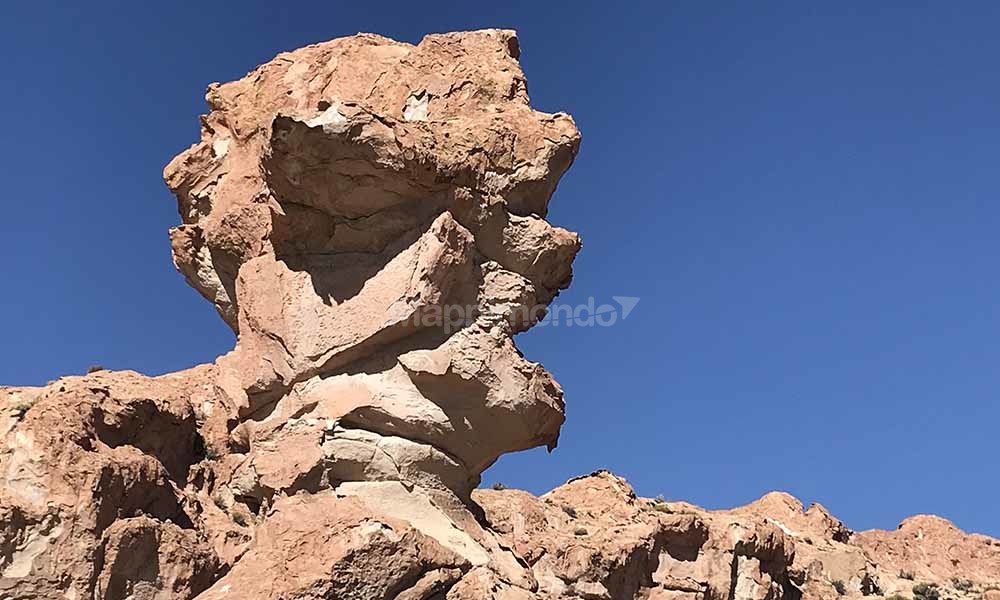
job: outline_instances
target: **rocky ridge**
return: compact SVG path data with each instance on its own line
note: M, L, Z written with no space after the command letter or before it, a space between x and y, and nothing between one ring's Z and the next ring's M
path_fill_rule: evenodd
M572 481L540 498L512 490L477 490L481 473L506 452L556 444L565 413L561 389L546 369L520 355L512 336L531 327L569 281L580 238L545 221L549 199L578 151L580 136L570 116L531 109L514 32L486 30L428 36L416 46L365 33L283 53L237 81L209 86L201 140L167 165L163 177L177 198L182 223L169 233L175 264L188 282L211 303L237 336L236 348L213 363L158 377L102 370L35 388L0 388L4 442L0 454L0 599L132 600L313 599L764 599L908 593L914 582L936 583L956 598L985 596L1000 579L1000 543L926 516L907 521L897 532L852 533L820 506L806 510L789 496L772 495L730 512L637 498L625 481L604 472Z
M640 599L650 600L896 598L931 599L936 592L940 598L1000 600L1000 540L962 532L941 517L921 516L908 519L895 531L853 532L818 503L806 508L797 499L785 493L773 492L746 506L730 510L708 510L686 503L638 497L624 479L604 471L570 481L539 498L517 490L477 490L472 497L484 509L488 524L532 567L538 586L537 598Z

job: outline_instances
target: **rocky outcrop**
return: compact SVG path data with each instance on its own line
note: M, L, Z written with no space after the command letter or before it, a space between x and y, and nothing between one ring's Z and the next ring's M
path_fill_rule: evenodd
M6 447L0 457L5 486L0 513L6 524L0 568L15 597L216 598L238 588L240 597L347 597L422 597L478 568L522 589L535 589L531 572L482 525L470 496L482 472L506 452L556 444L564 416L562 392L549 373L520 355L512 336L532 326L569 279L579 237L544 221L549 199L577 153L580 137L571 117L531 109L514 32L487 30L429 36L416 46L365 33L284 53L237 81L209 86L201 140L167 165L163 177L177 198L182 223L169 234L175 263L188 282L212 304L237 335L236 347L213 364L158 378L103 372L63 379L43 388L7 389ZM287 576L254 582L260 573L284 569Z
M0 455L0 533L0 596L15 599L110 598L191 598L214 581L224 566L207 535L194 490L186 485L202 468L198 463L204 459L194 406L216 402L215 367L206 366L154 379L130 372L99 372L83 377L66 377L43 388L0 388L0 429L5 433Z
M789 494L771 493L751 504L731 510L710 511L687 503L637 497L626 481L605 471L572 481L538 498L517 490L476 490L474 500L483 507L489 525L531 568L538 584L537 598L680 600L750 600L914 597L923 600L936 591L941 598L990 600L1000 588L1000 540L962 532L940 517L918 517L905 521L896 532L853 532L817 503L807 509Z
M974 598L977 592L984 592L983 597L990 600L985 591L993 591L992 597L1000 598L1000 540L983 535L967 534L945 519L930 515L920 515L904 520L895 531L873 530L857 534L855 541L885 572L888 585L893 589L909 589L914 581L928 581L946 588L952 587L967 588Z
M201 142L177 157L165 170L165 179L178 198L183 224L170 232L175 262L188 281L210 301L239 336L235 351L219 360L226 403L215 414L208 443L219 452L248 451L262 490L288 491L318 477L333 481L411 481L467 499L481 472L503 453L556 443L564 412L560 388L543 368L522 358L510 339L544 314L544 306L569 283L572 261L580 246L577 236L544 221L548 200L576 153L580 138L571 117L531 110L513 31L487 31L430 36L415 47L370 34L341 39L283 54L238 81L209 87ZM280 456L288 445L302 450L309 460L292 468Z
M556 444L565 414L561 388L544 368L520 355L512 336L533 326L569 279L580 239L545 220L549 199L577 152L579 136L571 117L531 109L514 32L488 30L429 36L416 46L362 34L282 54L237 81L209 86L201 140L169 163L163 175L177 198L182 223L169 234L175 263L188 282L215 307L237 336L235 348L214 363L159 377L102 370L35 388L0 388L0 599L129 600L327 600L642 599L764 600L877 594L907 589L909 581L954 585L965 598L985 590L998 573L998 543L933 520L908 521L898 532L854 534L819 505L806 510L790 496L775 494L731 512L638 498L624 480L603 472L572 481L539 499L518 491L477 491L481 473L504 453Z

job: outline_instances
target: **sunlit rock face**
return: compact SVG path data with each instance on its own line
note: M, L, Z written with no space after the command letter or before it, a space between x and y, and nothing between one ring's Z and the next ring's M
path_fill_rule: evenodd
M482 472L503 453L556 443L563 418L562 392L547 371L521 357L511 338L544 315L544 306L570 282L572 261L580 247L578 236L544 221L550 197L577 152L580 136L570 116L538 112L530 107L516 36L507 30L431 35L415 46L372 35L357 35L282 54L238 81L209 87L201 141L174 159L165 170L165 180L177 196L183 223L170 232L175 263L191 284L211 302L239 337L235 350L218 361L229 405L223 408L227 433L239 426L238 441L209 441L249 452L258 476L284 490L304 477L326 481L398 481L449 490L465 501ZM286 444L312 456L303 473L288 472Z
M235 82L209 85L201 141L174 158L163 173L177 199L182 223L169 232L174 262L189 283L212 304L238 337L235 348L212 364L157 378L105 371L57 380L45 388L4 388L6 444L0 456L4 487L0 503L0 596L7 598L220 598L239 588L238 597L359 597L395 597L408 589L451 585L472 568L487 568L510 583L533 590L533 575L483 525L470 496L483 471L506 452L556 444L564 415L562 392L547 370L521 356L511 338L543 317L546 305L569 283L579 238L545 221L549 199L577 153L580 137L571 117L531 109L514 32L488 30L428 36L416 46L365 33L283 53ZM285 579L251 585L249 579L283 563L298 565Z
M482 472L505 452L555 444L564 416L562 393L548 371L520 356L511 336L534 325L556 294L568 284L579 239L545 220L547 203L578 149L579 136L570 117L531 110L513 32L490 30L427 37L416 46L364 34L284 53L236 82L210 86L200 142L170 162L164 177L178 199L182 224L170 232L175 263L194 288L212 302L237 335L237 347L213 363L157 377L99 369L34 388L0 388L0 600L827 600L938 592L956 600L999 600L1000 540L964 533L945 520L926 516L906 520L897 531L854 533L822 507L776 492L730 512L638 497L625 480L603 471L571 481L540 497L507 489L475 490Z

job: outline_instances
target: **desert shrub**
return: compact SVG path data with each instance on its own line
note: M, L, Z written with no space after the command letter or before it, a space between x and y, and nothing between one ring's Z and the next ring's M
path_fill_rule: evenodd
M25 398L13 403L9 408L14 417L21 418L37 403L37 398Z
M248 522L246 516L240 512L233 512L232 517L233 521L237 524L244 527L248 525Z
M577 536L584 536L588 534L588 530L586 528L582 527L578 527L574 530L574 534Z
M501 482L496 482L492 484L491 489L495 490L496 491L502 491L507 489L507 486Z
M845 583L841 580L835 580L831 582L831 583L834 588L838 594L842 596L847 594L847 587Z
M936 584L920 583L913 586L912 591L915 600L941 600L941 596L939 586Z
M672 511L666 503L658 503L653 506L653 510L659 512L667 514L672 514Z
M899 574L899 578L912 581L915 580L915 574L911 571L902 570Z
M957 590L965 592L971 591L976 585L970 580L957 577L951 579L952 586Z
M90 366L89 366L87 370L87 374L90 374L106 370L107 369L103 366L99 364L95 364Z
M575 508L569 505L563 505L561 508L565 514L574 519L578 517L578 514Z

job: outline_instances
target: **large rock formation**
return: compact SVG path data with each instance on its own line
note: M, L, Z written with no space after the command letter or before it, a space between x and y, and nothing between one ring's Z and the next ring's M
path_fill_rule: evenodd
M549 197L576 154L580 138L571 117L531 110L513 32L491 31L429 36L416 47L369 34L340 39L280 55L237 82L209 87L201 142L177 157L165 170L166 182L177 195L184 223L170 232L176 265L192 285L211 301L239 337L235 351L219 360L225 404L214 411L209 446L219 451L251 450L252 460L246 467L268 495L303 486L303 480L419 483L467 499L481 472L503 453L556 443L564 412L560 389L545 370L519 356L510 336L531 326L551 299L568 284L579 237L544 221ZM307 461L293 467L283 458L296 447Z
M539 499L516 491L475 491L483 471L506 452L556 444L564 415L561 389L546 370L520 356L511 336L532 326L569 279L579 239L544 220L549 199L576 154L580 137L571 118L530 108L515 35L507 30L428 36L416 47L369 34L340 39L280 55L236 82L209 86L201 141L168 164L164 179L177 196L182 223L170 233L175 264L191 285L209 300L237 335L236 347L214 363L159 377L104 370L34 388L0 388L2 443L0 450L0 600L448 599L767 599L872 594L906 588L907 575L944 584L954 576L972 579L962 594L997 580L999 542L968 536L936 521L908 523L900 532L854 535L819 506L808 511L788 496L772 495L751 506L724 513L637 498L624 481L603 472L571 482ZM947 554L927 545L934 539L949 540Z
M9 523L3 572L17 597L221 597L238 588L240 597L342 597L391 597L422 586L451 584L472 568L485 568L525 590L536 587L530 571L485 528L471 497L482 472L506 452L556 444L564 415L561 389L546 370L521 356L511 338L543 317L545 307L569 282L579 237L544 221L549 199L577 152L580 137L571 117L531 109L513 31L485 31L429 36L416 46L362 34L282 54L238 81L209 87L201 141L171 161L164 178L177 197L182 223L170 232L175 264L191 285L210 301L237 335L236 348L213 364L155 379L131 373L100 373L61 380L43 388L5 391L14 406L0 468L6 483L0 516ZM250 581L294 563L286 578Z

